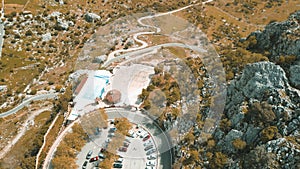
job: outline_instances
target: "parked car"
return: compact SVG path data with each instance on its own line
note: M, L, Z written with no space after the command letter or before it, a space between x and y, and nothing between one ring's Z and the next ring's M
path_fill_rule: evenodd
M98 156L91 158L89 161L89 162L93 162L98 160L100 158Z
M149 150L146 154L147 155L153 154L156 150L154 149Z
M116 135L114 133L110 133L109 132L108 137L114 137Z
M144 150L147 151L153 148L153 145L150 145L146 147L145 146Z
M123 152L126 152L127 151L127 147L121 147L120 146L119 151Z
M98 127L96 127L94 134L97 135L101 134L102 131L103 130Z
M105 148L101 148L100 151L102 153L106 151L106 149Z
M115 168L122 168L123 165L120 163L114 163L113 166Z
M148 160L152 160L156 159L156 156L152 155L151 155L147 157Z
M148 166L155 166L156 164L156 162L154 161L149 161L145 164Z
M146 168L144 169L155 169L155 167L151 166L146 166Z
M129 130L128 132L128 136L130 136L130 137L134 138L134 131L133 130Z
M126 138L125 141L129 143L131 143L131 141L130 140Z
M150 139L149 141L144 143L144 145L143 143L144 147L146 147L150 145L152 145L152 143Z
M110 128L109 131L111 133L113 133L118 129L114 127Z
M119 151L123 152L126 152L127 151L127 147L121 147L120 146Z
M91 149L87 154L86 157L86 159L90 159L93 152Z
M140 134L140 138L144 138L148 135L150 134L144 130L142 130L142 132Z
M128 147L129 145L129 143L125 142L123 144L124 147Z
M104 159L106 158L104 154L100 152L98 155L99 158Z
M82 166L82 169L86 169L87 167L88 161L85 161Z
M117 163L121 163L125 160L123 158L119 158L115 161Z
M150 137L149 133L147 136L143 138L143 141L145 141L149 139Z
M105 141L107 143L109 143L111 141L108 137Z

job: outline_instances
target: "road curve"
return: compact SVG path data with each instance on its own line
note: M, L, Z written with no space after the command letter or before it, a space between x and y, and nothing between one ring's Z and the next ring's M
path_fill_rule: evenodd
M119 60L120 59L126 58L134 55L138 56L142 54L147 53L160 48L163 47L177 47L188 48L196 51L201 53L202 52L206 52L206 50L202 49L201 50L198 46L194 46L181 43L164 43L166 44L162 44L154 46L153 46L136 51L135 51L128 53L123 54L116 57L106 62L101 66L106 67L107 67L114 62Z
M139 24L145 27L154 28L156 29L156 31L148 32L140 32L133 35L133 39L137 42L142 44L142 45L137 47L126 49L114 50L116 51L111 52L108 56L107 61L103 64L105 65L113 59L114 59L116 54L123 52L127 52L134 51L142 49L146 47L148 47L148 43L142 40L138 39L138 36L143 35L148 35L158 33L162 30L160 28L155 26L149 25L143 23L142 20L149 19L161 16L167 15L178 12L182 10L186 9L194 5L189 5L175 10L163 13L155 14L156 15L151 15L143 17L142 17L137 20Z
M49 99L51 99L55 98L56 94L54 93L48 93L46 94L36 95L25 100L21 103L12 109L6 112L0 114L0 118L3 118L10 115L15 113L22 109L24 107L28 105L33 101Z

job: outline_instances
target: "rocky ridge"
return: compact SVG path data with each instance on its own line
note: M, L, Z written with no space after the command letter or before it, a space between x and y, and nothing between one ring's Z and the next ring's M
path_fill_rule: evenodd
M256 39L257 43L253 43L255 44L249 46L249 49L253 51L257 51L262 52L266 51L269 52L269 56L270 60L274 61L279 59L280 56L292 56L290 55L296 56L299 61L300 57L300 49L299 51L300 43L300 11L293 13L286 21L282 22L274 22L267 25L263 31L258 31L251 33L249 37L253 36L257 38Z
M287 79L284 71L281 67L270 62L261 62L247 65L241 76L230 83L227 92L227 101L225 109L225 114L231 125L231 129L227 132L219 126L213 136L217 142L217 148L227 155L231 158L236 160L228 165L229 168L244 168L248 165L247 160L252 160L249 158L242 160L243 154L250 150L256 152L255 147L262 146L267 151L266 154L271 153L276 157L275 162L282 168L296 168L300 165L297 159L300 151L299 143L300 131L300 92L294 88L290 86ZM238 139L246 142L246 148L241 151L232 143ZM261 165L260 167L265 168Z

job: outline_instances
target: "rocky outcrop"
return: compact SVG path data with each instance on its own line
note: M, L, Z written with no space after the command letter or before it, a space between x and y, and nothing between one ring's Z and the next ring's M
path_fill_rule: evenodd
M284 71L280 66L270 62L260 62L247 65L239 78L232 81L227 90L227 98L225 110L226 118L230 120L231 124L231 128L228 132L224 131L219 127L214 134L214 137L217 142L217 148L231 157L236 160L229 165L229 168L234 168L240 164L233 164L236 163L242 163L246 165L249 164L240 158L244 155L238 155L239 150L232 144L235 139L240 139L246 142L248 148L251 144L251 147L261 146L265 148L265 150L272 152L278 165L284 168L288 167L292 168L296 166L296 156L299 156L300 146L290 141L286 144L280 144L279 141L288 137L292 140L300 136L300 92L289 85L288 80ZM290 153L283 155L279 149L283 149ZM253 150L254 155L259 150ZM293 150L289 150L292 146ZM249 157L254 157L255 155Z
M292 85L299 89L300 89L300 65L295 65L291 66L289 70L290 78L289 78L291 82Z
M267 25L263 31L258 31L251 33L249 37L254 36L256 37L256 42L252 43L248 48L253 51L257 51L261 52L266 51L270 53L269 59L273 61L277 61L280 56L296 56L299 61L300 57L300 11L297 11L289 17L287 21L281 22L274 22Z
M276 158L277 160L278 158L279 164L280 164L282 169L300 168L300 146L299 142L300 140L296 140L292 138L281 138L274 140L270 141L265 144L265 147L268 153L272 153L275 154Z

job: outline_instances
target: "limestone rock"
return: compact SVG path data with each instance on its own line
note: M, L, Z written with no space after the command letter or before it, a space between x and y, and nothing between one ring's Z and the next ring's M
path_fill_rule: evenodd
M250 50L257 51L266 51L270 52L270 60L276 60L281 56L291 56L289 55L296 56L299 60L300 58L300 38L298 35L300 31L300 11L297 11L289 17L287 21L281 22L275 22L270 24L265 27L265 30L261 31L258 31L251 33L249 37L254 36L256 37L257 43L249 48Z
M290 79L292 85L299 89L300 89L300 65L294 65L290 67L289 71L290 75L289 79Z
M42 35L42 41L46 41L46 42L51 40L52 38L51 33L48 32L48 33Z
M98 15L94 13L86 13L85 16L85 20L88 22L93 22L93 21L101 19L102 18Z
M221 148L220 149L226 152L230 153L234 153L236 151L232 144L232 143L234 140L239 139L243 136L244 133L240 131L236 130L232 129L234 130L231 130L224 138L224 139L219 142L218 142L217 146Z

